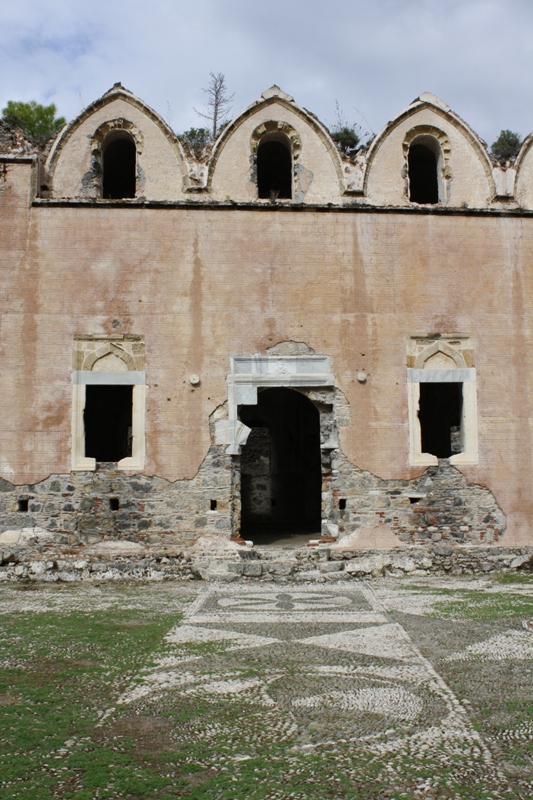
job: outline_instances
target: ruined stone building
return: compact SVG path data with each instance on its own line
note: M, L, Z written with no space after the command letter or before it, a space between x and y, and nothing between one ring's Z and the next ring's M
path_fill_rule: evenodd
M426 92L399 114L357 156L343 156L322 124L276 86L272 87L225 128L208 155L196 159L158 114L118 84L60 131L45 160L4 136L0 159L1 295L0 531L29 525L66 533L72 542L93 542L105 537L187 546L205 534L262 541L292 534L334 538L372 529L384 543L533 544L531 528L533 497L533 136L527 137L515 162L498 165L473 130L438 98Z

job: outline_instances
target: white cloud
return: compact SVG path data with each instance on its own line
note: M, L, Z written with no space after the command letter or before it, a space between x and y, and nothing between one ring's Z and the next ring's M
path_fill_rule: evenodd
M299 102L327 122L333 121L335 100L339 101L347 117L356 121L358 108L376 131L424 90L435 92L490 142L502 128L510 128L526 135L533 127L533 91L531 78L533 5L530 0L382 0L274 0L261 4L243 0L154 0L150 4L136 0L20 0L0 7L3 44L0 54L0 105L12 98L56 103L59 112L69 118L119 80L168 119L177 131L201 124L192 107L200 107L210 71L224 71L230 91L235 91L234 113L244 108L272 83L278 83Z

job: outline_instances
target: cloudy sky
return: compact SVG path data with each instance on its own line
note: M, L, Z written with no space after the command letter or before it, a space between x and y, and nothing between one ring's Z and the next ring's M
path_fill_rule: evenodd
M202 123L193 108L201 108L210 72L223 72L233 97L233 116L259 97L263 90L276 83L329 125L335 122L335 100L347 119L375 132L425 90L437 94L472 126L490 144L504 127L525 135L533 130L533 0L298 0L34 0L13 0L0 4L1 47L0 52L0 105L11 99L55 103L59 113L69 119L119 81L153 107L179 132Z

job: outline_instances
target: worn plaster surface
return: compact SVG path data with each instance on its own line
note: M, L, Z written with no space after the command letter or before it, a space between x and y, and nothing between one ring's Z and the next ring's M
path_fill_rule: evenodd
M532 137L527 137L517 158L503 166L492 161L483 142L441 99L424 92L352 158L340 154L324 125L275 85L227 126L201 164L193 160L161 117L118 83L59 133L44 164L16 135L0 130L0 213L5 226L0 255L0 352L5 379L1 382L0 509L2 531L38 525L83 540L103 536L173 537L176 545L216 528L222 537L239 534L239 447L222 453L211 423L223 424L231 358L267 353L289 341L331 361L338 443L323 458L322 517L342 534L375 528L404 542L448 541L512 546L531 545L532 412L531 332L527 323L532 294ZM146 344L142 384L134 391L134 451L119 480L112 469L84 463L82 386L71 386L72 353L81 355L80 341L106 341L111 349L120 337ZM417 342L455 341L469 375L464 387L463 451L451 457L458 471L421 474L437 457L419 452L417 415L419 367L453 370L442 349L437 360L415 367ZM258 199L254 158L263 136L283 138L292 153L293 200ZM126 136L136 147L136 197L116 200L101 199L102 159L108 136ZM439 201L428 206L409 200L408 153L413 142L431 140L438 154ZM125 500L118 520L107 511L110 491ZM33 525L17 514L20 500L28 501ZM422 496L410 510L407 490ZM94 471L71 478L70 469ZM218 518L206 514L216 500ZM324 433L329 410L321 412ZM318 400L333 407L333 397Z

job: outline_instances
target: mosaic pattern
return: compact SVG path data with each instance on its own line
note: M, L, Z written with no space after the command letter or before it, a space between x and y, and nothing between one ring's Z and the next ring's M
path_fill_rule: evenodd
M165 648L151 668L139 673L106 716L133 707L137 713L157 713L159 708L181 706L196 698L212 707L212 724L189 725L185 734L192 742L235 740L235 729L219 720L220 702L237 710L243 731L254 722L250 757L274 741L287 743L297 770L298 753L326 754L340 768L354 744L365 759L381 765L394 781L401 780L406 763L411 769L431 770L451 784L463 780L487 785L487 797L499 797L493 787L505 784L489 748L468 720L467 711L428 660L422 656L403 626L387 617L382 602L368 586L307 587L293 591L276 591L276 587L216 587L200 595L190 607L182 624L168 631ZM431 794L440 778L428 778L421 797L461 797L465 795ZM215 754L209 758L209 767L219 769L222 763Z
M78 762L74 749L104 745L102 758L113 760L133 746L140 754L131 771L148 762L172 790L170 796L204 800L394 800L409 798L432 800L529 800L533 795L533 699L531 688L533 649L533 581L527 577L469 580L414 577L410 579L290 587L285 584L133 584L121 587L99 586L38 587L29 591L3 586L2 611L6 622L17 619L17 637L7 624L1 666L16 670L32 688L33 673L21 654L43 647L39 632L46 618L55 634L46 646L60 665L66 651L92 692L97 652L66 640L58 641L64 624L81 633L99 618L101 642L108 641L107 623L119 621L113 658L102 672L107 700L94 710L94 726L78 739L69 729L55 756ZM157 624L157 635L141 653L141 637L123 663L120 654L127 637L150 630ZM0 696L5 711L16 707L18 694L10 689ZM137 796L121 792L112 780L101 797ZM19 779L4 777L18 798ZM69 692L79 684L65 672ZM168 790L155 791L147 796L168 798ZM65 766L57 775L75 780ZM29 630L34 634L26 649L22 645ZM44 754L44 769L48 769L51 756ZM83 695L80 708L86 713L87 698ZM12 763L16 747L4 763Z

